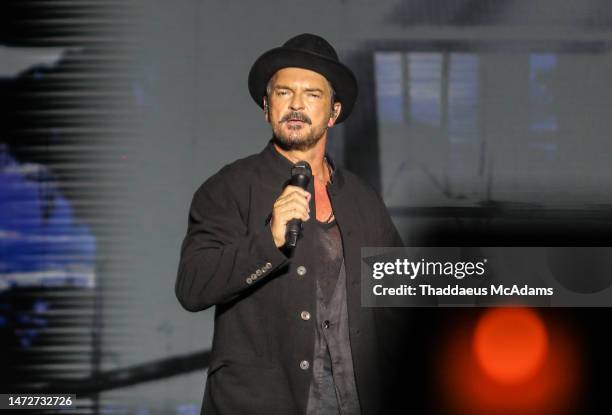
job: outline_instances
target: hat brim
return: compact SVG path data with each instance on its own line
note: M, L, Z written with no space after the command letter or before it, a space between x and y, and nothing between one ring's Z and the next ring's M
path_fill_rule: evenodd
M293 48L280 47L270 50L259 57L253 65L249 73L248 82L250 95L257 104L263 108L263 98L266 94L266 87L269 80L279 69L290 67L297 67L311 70L321 74L333 85L336 95L336 101L342 102L342 108L336 123L341 123L350 115L357 97L358 89L356 78L350 69L342 63L312 52Z

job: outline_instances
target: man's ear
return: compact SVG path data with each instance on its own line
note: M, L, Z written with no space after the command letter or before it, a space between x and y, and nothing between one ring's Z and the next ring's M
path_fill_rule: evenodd
M264 96L263 99L263 104L264 114L266 122L269 122L269 107L266 96Z
M340 114L342 106L340 102L335 102L332 110L330 113L330 118L328 122L328 128L331 128L335 123Z

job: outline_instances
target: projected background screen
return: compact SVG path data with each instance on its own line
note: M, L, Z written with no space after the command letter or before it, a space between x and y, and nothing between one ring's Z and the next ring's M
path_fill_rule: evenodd
M478 206L491 201L533 205L543 208L601 208L612 202L612 139L612 96L606 87L612 70L612 55L609 51L467 52L415 52L399 51L374 52L374 64L382 193L388 207Z

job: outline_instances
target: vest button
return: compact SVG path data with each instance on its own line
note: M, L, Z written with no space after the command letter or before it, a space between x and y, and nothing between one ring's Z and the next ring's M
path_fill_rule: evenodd
M306 266L302 266L302 265L297 267L296 271L299 276L304 276L307 272Z
M300 368L303 370L307 370L309 368L310 364L307 360L302 360L300 363Z
M309 320L310 318L311 317L309 312L307 311L302 311L300 315L303 321L304 320Z

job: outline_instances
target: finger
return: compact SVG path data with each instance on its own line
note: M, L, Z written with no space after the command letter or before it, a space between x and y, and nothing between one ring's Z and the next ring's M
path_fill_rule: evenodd
M302 206L295 204L292 205L287 205L282 207L278 209L277 214L285 217L288 215L296 218L300 218L303 216L308 216L309 212Z
M292 196L294 197L289 197L285 199L277 201L274 206L274 209L278 209L283 207L286 206L295 204L303 207L309 211L310 210L308 201L304 199L300 196Z
M291 185L287 185L283 191L280 196L282 197L289 194L294 193L300 194L301 195L306 198L310 198L310 193L300 187Z
M308 212L303 209L299 207L288 207L278 213L278 217L282 224L286 224L289 220L294 219L300 219L304 221L308 220L310 217Z

